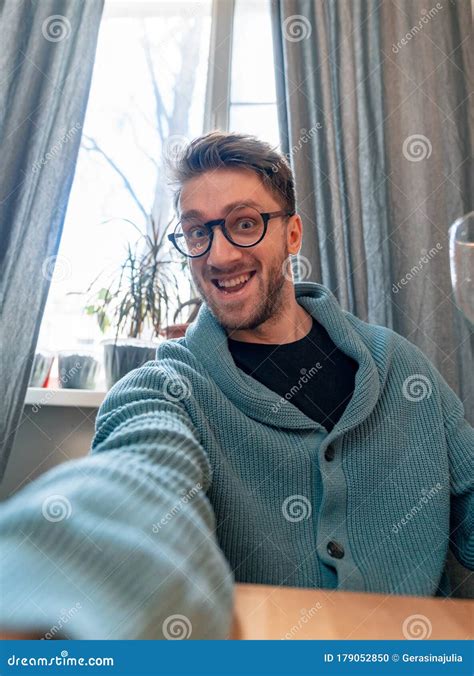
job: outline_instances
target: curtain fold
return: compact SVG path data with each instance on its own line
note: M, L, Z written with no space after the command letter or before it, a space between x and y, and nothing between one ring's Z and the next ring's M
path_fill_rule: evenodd
M0 478L3 476L22 411L41 321L55 264L78 152L89 92L99 28L104 0L3 0L0 4L0 71L2 75L0 93L0 319L1 382L3 389L3 405L0 414Z
M282 65L276 68L279 116L282 143L289 146L296 181L298 208L304 223L303 243L296 269L303 277L326 284L335 294L343 307L366 321L391 327L421 348L464 402L467 420L474 424L474 359L472 330L454 303L449 272L448 229L455 219L473 208L469 93L472 89L472 53L469 49L471 15L470 0L459 0L426 8L421 0L282 0L272 0L274 51L282 55Z
M379 46L379 15L370 10L371 2L310 2L298 0L273 3L273 14L280 14L280 30L274 34L275 43L281 43L284 56L284 69L278 73L284 84L285 99L279 102L280 118L284 126L283 110L288 120L292 163L296 178L298 207L306 225L301 253L310 263L299 267L314 281L322 281L336 294L343 307L370 321L386 325L391 323L390 305L380 302L380 292L390 291L388 243L387 201L383 147L382 112L381 58ZM360 26L360 31L353 31L351 26Z
M296 180L298 209L304 224L303 245L295 268L301 277L325 284L334 292L343 308L372 323L388 326L413 342L428 356L463 402L467 420L474 425L474 338L472 329L455 304L450 281L448 228L457 218L473 209L472 118L469 96L473 89L471 0L459 0L428 5L419 0L272 0L274 51L282 57L276 68L279 116L283 148L289 147ZM450 554L448 568L455 596L472 596L469 574Z

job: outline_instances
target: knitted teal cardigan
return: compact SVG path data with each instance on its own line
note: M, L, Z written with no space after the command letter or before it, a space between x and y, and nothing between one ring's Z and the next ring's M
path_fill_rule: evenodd
M232 613L233 581L399 594L433 595L447 589L443 570L449 545L465 567L474 568L473 507L474 429L466 422L462 403L420 349L390 329L369 324L342 310L330 290L318 283L296 283L297 301L326 329L337 346L358 362L354 394L342 417L330 433L291 403L236 367L227 346L226 335L205 304L184 338L161 343L155 360L130 373L111 389L99 410L90 455L52 469L4 503L0 515L2 543L0 627L38 628L76 638L166 638L177 630L194 639L227 637ZM303 377L310 377L312 364L301 364Z

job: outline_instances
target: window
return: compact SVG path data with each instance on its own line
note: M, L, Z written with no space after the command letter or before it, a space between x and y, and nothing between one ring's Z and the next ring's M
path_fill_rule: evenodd
M222 78L227 89L225 128L253 133L277 145L278 141L269 1L177 0L170 1L150 0L106 0L97 49L93 77L79 155L62 237L37 347L54 351L89 346L98 346L102 337L96 319L83 312L90 296L86 291L98 276L107 279L116 274L125 254L127 244L135 242L138 236L130 220L143 232L151 212L160 223L167 224L172 214L171 197L164 181L163 156L174 151L175 147L202 133L209 125L211 107L210 83ZM215 29L230 18L231 31L227 36L228 67L223 78ZM179 287L186 299L190 294L190 286L182 267L177 264L176 275L183 275Z
M218 128L252 133L278 147L279 142L274 63L271 27L270 0L217 0L214 6L212 40L207 92L207 106L205 118L205 129Z
M257 2L253 0L237 0L235 6L233 33L234 34L231 76L229 125L230 130L250 132L275 146L279 145L279 140L271 25L269 1Z

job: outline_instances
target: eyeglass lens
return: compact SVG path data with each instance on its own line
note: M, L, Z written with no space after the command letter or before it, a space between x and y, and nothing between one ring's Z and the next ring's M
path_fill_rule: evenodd
M228 238L235 244L242 246L251 246L259 241L264 231L264 222L259 212L249 206L235 207L225 218L225 228ZM198 256L205 252L209 245L210 236L209 229L195 218L188 218L180 221L175 230L176 243L181 252L189 256Z

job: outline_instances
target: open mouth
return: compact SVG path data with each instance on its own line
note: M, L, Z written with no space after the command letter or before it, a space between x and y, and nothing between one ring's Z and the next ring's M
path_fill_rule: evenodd
M223 296L233 296L238 294L246 288L256 272L254 269L253 271L239 275L232 279L224 280L219 280L215 278L211 280L214 285Z

